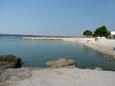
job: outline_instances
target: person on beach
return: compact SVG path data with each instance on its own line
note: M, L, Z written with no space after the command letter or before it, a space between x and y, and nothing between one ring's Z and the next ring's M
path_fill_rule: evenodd
M95 41L98 41L98 38L95 38Z

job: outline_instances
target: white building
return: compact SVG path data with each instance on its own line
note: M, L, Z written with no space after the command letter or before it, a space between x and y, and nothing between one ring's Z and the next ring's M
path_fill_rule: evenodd
M111 35L115 35L115 31L113 31L112 30Z

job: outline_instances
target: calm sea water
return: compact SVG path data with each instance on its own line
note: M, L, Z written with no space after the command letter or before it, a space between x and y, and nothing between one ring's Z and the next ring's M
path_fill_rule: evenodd
M94 68L99 67L106 70L115 70L115 59L114 61L111 57L100 53L86 47L80 44L77 44L68 42L60 41L42 40L26 40L7 38L3 38L5 39L0 39L0 55L7 54L13 54L21 57L23 62L23 66L30 67L44 67L47 61L53 60L61 58L70 58L75 60L78 66L78 67L83 68Z

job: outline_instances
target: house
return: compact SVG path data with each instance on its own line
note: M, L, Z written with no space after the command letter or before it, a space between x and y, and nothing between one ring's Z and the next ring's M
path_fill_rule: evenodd
M112 36L115 35L115 31L112 31L111 34Z
M112 31L110 37L111 39L115 39L115 31Z

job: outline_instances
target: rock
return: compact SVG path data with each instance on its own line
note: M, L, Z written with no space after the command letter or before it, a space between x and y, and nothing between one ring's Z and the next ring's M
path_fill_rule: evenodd
M18 81L22 79L16 76L10 76L6 79L12 81Z
M20 68L22 65L21 59L20 58L13 55L1 55L0 58L0 82L2 80L1 77L5 71L6 69L11 68ZM3 78L3 77L2 76L2 78Z
M60 58L62 59L59 59L55 61L50 61L46 63L46 67L55 68L66 67L71 68L76 67L75 62L74 60L70 59Z
M21 59L20 58L15 56L16 55L1 55L0 58L0 67L5 68L20 68L22 65Z
M7 69L6 72L8 72L6 79L8 81L17 81L25 79L32 76L31 70L28 68L26 68L22 67L24 68L12 69Z
M102 70L102 68L96 67L95 70Z
M9 83L5 82L0 82L0 86L11 86Z

